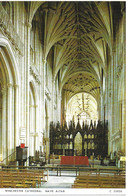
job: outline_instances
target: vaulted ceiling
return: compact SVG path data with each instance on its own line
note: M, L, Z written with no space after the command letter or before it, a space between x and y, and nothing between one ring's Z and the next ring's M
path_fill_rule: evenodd
M97 101L99 99L100 91L102 88L102 81L103 77L106 73L108 51L112 51L113 37L112 5L110 2L80 1L73 1L75 2L67 1L61 1L57 2L47 1L40 2L37 2L36 7L36 12L34 16L33 21L40 22L40 39L42 43L43 49L43 53L44 59L48 61L51 55L52 63L52 70L54 79L59 78L59 88L61 92L66 92L68 100L77 93L82 92L86 92L92 94ZM35 7L35 3L31 3L31 10L34 14Z
M68 108L67 113L68 123L71 119L72 121L73 115L74 117L75 122L77 122L78 118L79 116L79 118L83 116L83 120L88 119L93 120L97 120L98 118L97 107L97 103L95 99L90 94L84 93L79 93L77 94L71 98L68 104Z

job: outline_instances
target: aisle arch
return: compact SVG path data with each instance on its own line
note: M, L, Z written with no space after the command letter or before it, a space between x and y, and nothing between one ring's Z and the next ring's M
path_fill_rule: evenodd
M1 59L5 66L6 67L4 67L7 78L7 82L9 83L11 82L10 78L11 80L11 77L13 78L13 81L15 85L19 85L19 78L20 80L19 74L18 67L13 51L9 42L10 41L6 40L8 39L2 36L0 36L0 53ZM9 65L7 67L7 61ZM13 75L11 76L10 73Z
M35 153L38 147L37 146L37 139L38 135L37 130L37 117L38 101L38 94L35 84L33 80L31 80L29 84L30 88L29 89L29 132L30 136L29 138L30 142L29 140L30 145L29 148L29 152L30 156L35 156Z
M0 80L1 90L1 106L2 104L1 111L1 132L0 130L1 136L1 151L0 153L3 160L4 158L6 163L7 161L7 163L12 160L14 155L13 155L8 158L7 157L13 153L16 149L16 147L19 143L19 122L18 124L19 119L19 115L18 111L19 107L19 80L20 82L18 67L13 50L9 42L4 36L0 35Z

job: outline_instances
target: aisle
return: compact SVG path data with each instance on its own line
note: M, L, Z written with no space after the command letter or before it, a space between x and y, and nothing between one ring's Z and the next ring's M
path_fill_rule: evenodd
M74 175L70 177L69 175L71 175L71 172L66 172L66 175L64 176L54 176L50 175L48 179L48 182L44 182L41 186L40 188L71 188L73 183L74 183L75 177L75 173Z

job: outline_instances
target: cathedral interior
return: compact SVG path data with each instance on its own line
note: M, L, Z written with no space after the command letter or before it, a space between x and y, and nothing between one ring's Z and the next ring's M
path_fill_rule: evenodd
M0 4L0 165L9 165L15 162L17 150L20 146L27 148L27 160L32 160L36 158L43 157L46 164L50 162L51 156L59 156L63 155L70 156L88 156L89 159L92 155L97 159L101 158L114 160L115 156L121 157L125 157L126 126L126 58L126 31L125 27L126 21L125 2L121 1L20 1L1 1Z

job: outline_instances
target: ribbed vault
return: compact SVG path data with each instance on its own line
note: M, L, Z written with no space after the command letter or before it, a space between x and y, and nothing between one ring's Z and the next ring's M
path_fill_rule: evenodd
M100 97L100 92L102 92L102 88L103 78L106 74L107 58L107 52L112 52L113 38L113 32L112 9L112 4L108 2L100 2L76 1L72 2L68 1L52 2L42 2L33 19L38 22L39 21L41 25L40 39L42 43L43 49L43 58L48 62L51 55L52 67L52 71L54 80L58 80L59 88L60 93L66 92L67 102L74 95L81 92L86 92L91 94L98 101ZM32 8L34 7L32 4Z
M69 100L68 105L66 113L66 119L69 123L69 121L74 119L74 120L77 125L78 119L79 117L80 122L83 123L83 121L88 120L90 121L91 120L95 121L98 120L97 103L93 96L88 93L79 93L75 95Z
M87 73L83 72L85 73L76 73L76 74L71 76L64 85L63 90L65 92L67 92L67 98L68 100L74 95L81 92L85 92L89 93L97 100L99 96L100 89L99 85L97 81L90 73L86 72Z

